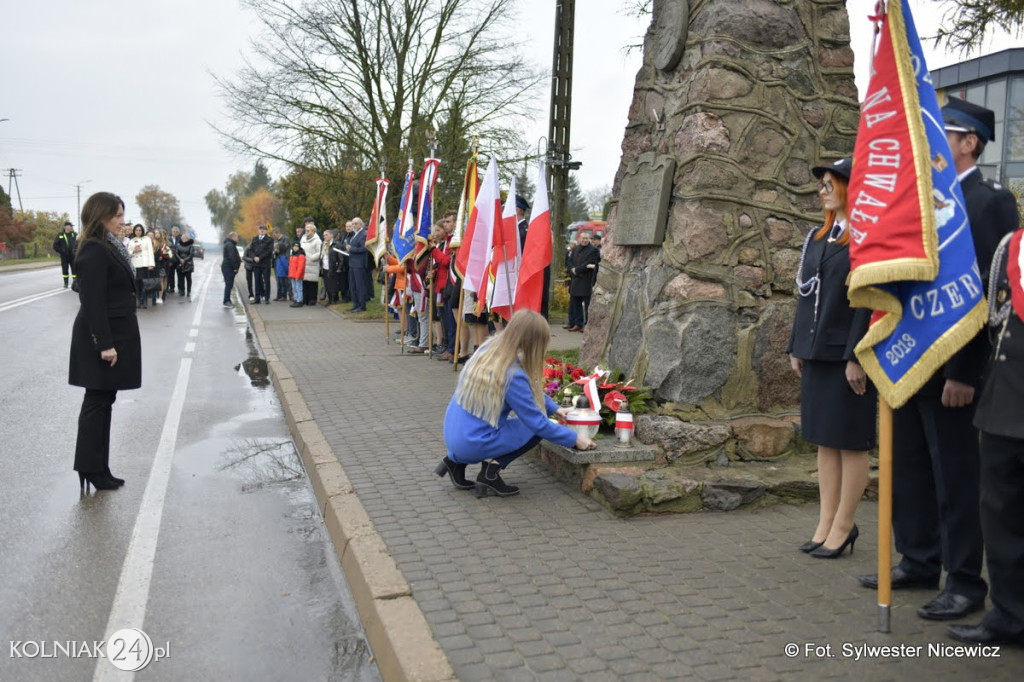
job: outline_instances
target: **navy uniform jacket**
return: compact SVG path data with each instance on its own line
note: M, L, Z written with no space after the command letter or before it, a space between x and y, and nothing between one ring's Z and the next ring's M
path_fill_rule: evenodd
M809 281L817 272L819 279L819 293L817 315L815 319L815 295L799 296L788 351L791 355L804 360L831 361L857 361L854 349L867 330L871 314L871 310L851 308L848 302L846 281L850 270L849 247L823 239L817 240L812 237L807 244L800 280Z
M1019 220L1015 196L1000 183L984 178L977 168L961 181L967 212L971 227L977 262L981 273L983 286L987 289L992 258L1001 238L1017 228ZM991 348L986 333L980 333L948 361L942 370L936 372L920 390L920 394L941 395L946 379L952 379L972 386L977 389L981 387L982 376Z
M999 325L994 331L993 353L986 375L984 387L980 397L973 425L984 431L1004 437L1024 439L1024 422L1022 410L1024 403L1024 323L1011 309L1005 325ZM999 264L1000 276L996 291L991 293L1002 306L1009 298L1004 255L1004 262Z

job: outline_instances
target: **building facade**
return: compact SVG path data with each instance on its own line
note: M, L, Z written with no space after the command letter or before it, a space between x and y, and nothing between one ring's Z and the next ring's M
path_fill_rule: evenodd
M954 96L991 109L995 114L995 141L987 145L978 165L986 177L997 179L1012 190L1018 199L1018 205L1024 207L1024 48L1015 48L962 62L932 71L932 80L942 102L946 96Z

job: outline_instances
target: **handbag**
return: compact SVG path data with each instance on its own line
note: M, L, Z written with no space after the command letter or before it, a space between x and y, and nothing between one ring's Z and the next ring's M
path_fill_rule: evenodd
M151 278L143 278L143 292L148 293L160 290L161 285L159 277L153 277Z

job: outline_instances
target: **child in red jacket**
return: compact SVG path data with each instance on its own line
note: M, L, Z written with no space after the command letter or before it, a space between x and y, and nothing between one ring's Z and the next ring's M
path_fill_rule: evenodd
M290 307L303 307L303 279L305 271L305 263L306 259L305 254L297 240L292 245L291 252L289 257L288 274L291 283L294 300Z

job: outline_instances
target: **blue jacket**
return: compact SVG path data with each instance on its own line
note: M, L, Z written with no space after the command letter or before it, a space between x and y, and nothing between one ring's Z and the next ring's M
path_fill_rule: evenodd
M576 442L576 433L567 427L552 422L547 418L559 408L551 399L545 396L547 414L543 413L534 401L527 375L521 367L512 367L507 383L504 404L496 427L466 411L453 396L446 411L444 426L444 436L449 458L456 462L470 464L512 452L523 446L535 435L565 447L572 447ZM513 410L516 416L509 416Z

